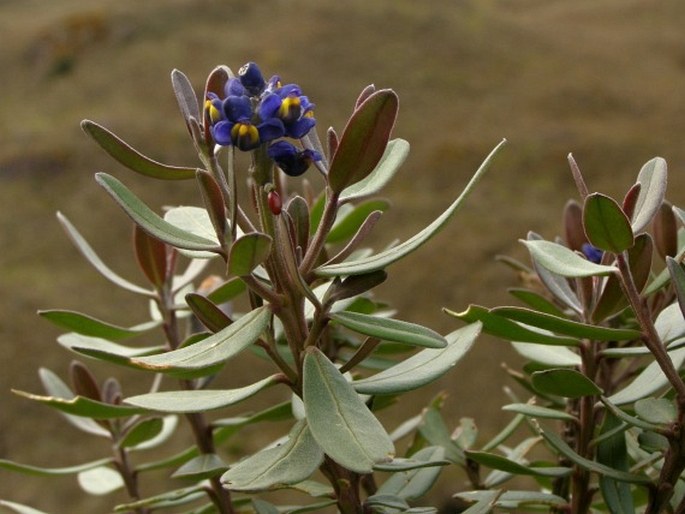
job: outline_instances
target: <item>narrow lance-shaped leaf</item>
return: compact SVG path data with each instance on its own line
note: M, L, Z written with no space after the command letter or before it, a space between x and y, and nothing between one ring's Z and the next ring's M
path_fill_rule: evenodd
M14 502L3 500L0 499L0 507L3 507L17 514L48 514L43 511L21 504Z
M543 393L571 398L578 398L584 396L599 395L603 391L586 376L579 372L571 369L558 368L533 373L532 378L532 384L535 389Z
M379 488L376 494L392 494L409 501L415 500L426 494L434 484L438 477L441 471L441 466L432 466L434 467L422 468L400 472L393 475ZM412 459L419 461L440 461L444 458L445 452L444 448L438 447L429 447L421 450L412 455Z
M387 250L363 259L322 266L314 270L318 276L336 276L366 273L384 268L416 250L442 229L458 210L483 176L497 153L507 141L503 139L486 158L457 199L451 204L445 212L424 229L409 239Z
M577 338L558 336L547 331L531 330L516 322L499 315L481 306L475 305L470 305L466 311L460 312L455 312L445 308L442 310L447 314L469 323L480 321L483 325L483 332L512 341L536 343L546 345L577 346L580 344Z
M685 317L685 269L681 263L670 257L667 257L667 265L676 294L681 311Z
M171 73L171 78L173 90L177 100L181 112L187 124L191 117L199 121L201 120L197 96L187 76L178 69L174 69Z
M85 239L62 213L58 212L57 215L58 220L71 240L79 251L94 268L102 275L111 282L125 290L138 294L151 297L155 294L154 292L134 284L123 278L110 269L100 258Z
M652 264L653 250L653 244L650 234L642 233L635 238L635 244L627 250L629 266L638 290L642 291L650 277ZM599 299L592 313L592 321L598 323L618 313L628 306L628 301L624 294L620 280L617 275L611 275L607 278Z
M648 477L644 476L617 470L610 467L585 458L579 455L565 442L556 434L550 431L541 430L540 435L559 453L586 470L597 473L602 476L609 477L622 482L646 485L652 482Z
M112 132L90 120L84 120L81 124L82 129L104 150L116 160L126 167L136 172L149 177L166 180L182 180L195 178L196 168L171 166L158 162L143 155L122 140Z
M659 209L665 197L667 178L667 165L665 160L660 157L655 157L649 161L643 166L638 175L637 182L641 186L633 214L631 219L633 232L636 234L642 231L652 220Z
M368 378L355 381L352 384L357 392L364 394L380 395L385 394L396 394L416 389L434 381L442 376L461 360L471 347L480 333L481 323L475 323L457 330L446 336L448 345L442 349L426 349L379 373Z
M348 186L366 178L374 169L379 162L385 151L397 114L399 102L396 92L386 89L374 92L360 105L355 109L344 130L337 148L331 162L328 177L329 186L336 193L340 193Z
M574 337L605 341L616 341L638 339L642 336L640 331L632 329L621 329L592 325L528 309L516 307L499 307L491 310L491 313L531 326L560 333Z
M202 454L190 460L178 469L172 476L174 478L179 478L195 480L201 480L213 477L223 473L229 467L217 454L211 453L209 454Z
M167 246L161 241L151 236L136 224L134 230L134 244L136 257L140 267L150 282L158 289L162 288L167 279L167 273L171 271L167 265Z
M71 399L67 399L51 396L45 396L37 395L17 390L13 390L14 393L25 398L39 402L68 414L96 419L108 419L131 416L145 411L139 408L126 406L109 404L89 399L81 396L77 396Z
M660 255L664 259L667 257L672 257L676 255L678 251L678 230L676 218L673 211L673 207L669 202L664 201L661 206L654 219L653 226L653 230L655 246Z
M222 476L221 480L230 490L241 491L262 491L292 485L307 479L314 473L323 460L323 452L313 437L305 420L298 421L288 435L288 439L283 444L263 450L235 464Z
M256 341L267 327L271 317L271 311L265 306L254 310L240 318L228 327L197 343L168 352L162 354L132 359L132 364L144 368L167 373L201 372L205 370L212 370L214 366L221 365L230 358L234 357Z
M536 263L556 274L566 277L582 277L607 275L618 272L617 267L596 264L586 259L569 249L559 244L553 242L542 240L520 240L527 247Z
M602 435L614 431L613 435L603 439L597 446L597 461L602 464L626 473L629 469L629 461L624 431L616 429L621 426L620 420L611 414L607 414L601 429ZM634 514L635 508L629 484L604 476L600 476L600 488L605 501L613 514Z
M197 170L197 179L206 209L216 233L216 237L222 247L226 248L226 237L228 233L228 227L226 214L225 201L221 188L214 177L208 172L204 170Z
M230 325L232 321L221 309L205 296L195 293L190 293L185 296L186 302L193 312L204 325L211 331L216 333Z
M149 331L160 325L160 322L150 322L128 328L117 326L77 312L66 310L40 310L38 314L56 325L66 329L86 336L103 338L108 340L115 341L133 337Z
M230 248L228 263L228 269L229 273L239 276L248 275L267 258L271 250L272 244L272 239L268 235L256 232L252 232L244 235L236 240Z
M430 329L416 324L390 318L386 318L346 311L331 314L330 318L341 325L359 333L384 340L432 348L443 348L447 345L446 341L442 336Z
M375 169L364 179L344 189L340 196L339 202L345 202L357 198L366 197L377 193L385 187L394 176L406 159L409 153L410 146L408 142L402 139L394 139L389 141L384 153Z
M105 458L94 461L77 465L57 468L51 468L34 466L18 463L0 458L0 468L12 472L20 473L28 475L44 477L66 475L75 474L112 463L112 458Z
M192 390L166 391L139 395L124 399L126 403L147 410L171 413L187 413L202 412L222 408L239 403L266 388L277 383L277 374L265 378L253 384L241 388L225 390Z
M669 385L669 381L661 369L656 361L649 364L645 369L640 372L630 384L607 399L612 403L616 405L622 405L634 402L637 400L650 396ZM675 368L679 369L685 361L685 348L680 348L668 353L668 355L672 361Z
M615 253L620 253L632 246L634 241L633 232L628 218L621 208L611 197L598 193L593 193L586 198L583 209L583 222L586 234L591 244L600 250Z
M374 464L390 460L394 453L394 445L378 420L371 412L353 388L335 366L320 350L311 346L305 355L303 373L303 398L307 420L312 434L325 453L342 466L359 473L371 473Z
M328 244L333 244L341 242L353 236L371 213L377 211L385 212L390 206L389 201L383 200L370 200L355 206L346 216L339 216L328 235L326 240Z
M193 234L179 228L167 222L155 213L120 182L115 178L104 173L96 173L96 180L121 207L132 220L152 236L173 246L193 250L201 250L217 252L221 250L215 242Z

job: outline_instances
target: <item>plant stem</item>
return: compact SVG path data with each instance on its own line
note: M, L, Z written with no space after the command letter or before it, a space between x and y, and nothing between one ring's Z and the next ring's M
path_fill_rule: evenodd
M649 310L636 287L628 264L627 255L623 253L616 256L624 290L643 331L643 340L676 393L677 417L671 428L672 432L668 435L669 447L664 456L664 462L657 482L655 491L650 491L650 499L645 514L658 514L663 512L674 492L674 487L676 482L685 468L685 431L683 427L685 423L685 385L669 356L658 334L651 318ZM679 512L685 512L684 505Z
M617 262L624 291L639 322L642 329L645 344L652 354L676 393L679 408L685 408L685 384L678 373L662 343L652 320L648 309L638 291L629 267L626 254L616 254Z
M339 194L327 189L327 198L323 213L315 234L307 249L304 257L300 266L300 272L306 278L315 264L325 243L326 238L336 218L338 204Z
M359 495L360 475L344 468L336 463L326 455L320 469L335 489L338 509L341 514L364 514L363 506Z

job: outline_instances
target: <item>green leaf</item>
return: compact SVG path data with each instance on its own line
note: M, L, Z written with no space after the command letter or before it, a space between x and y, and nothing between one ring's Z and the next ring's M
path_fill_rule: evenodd
M206 296L207 298L216 305L220 305L229 301L236 297L246 290L246 286L244 282L237 277L234 277L223 283Z
M637 288L640 292L646 285L651 273L653 250L653 243L649 234L643 233L636 236L634 246L628 249L628 262ZM628 306L628 301L624 294L620 280L617 275L610 275L606 280L600 297L592 313L592 321L598 323L620 312Z
M670 257L666 257L667 266L675 292L677 297L681 312L685 315L685 269L681 263Z
M157 355L130 359L133 365L143 368L165 373L181 373L190 372L202 374L203 371L211 371L217 365L221 365L258 340L262 333L268 326L271 316L271 311L265 306L254 310L243 316L226 328L193 345Z
M101 338L115 341L132 337L147 332L160 325L162 323L154 321L128 328L117 326L74 311L64 310L40 310L38 314L58 326L86 336Z
M155 287L158 290L163 287L168 278L167 273L172 272L167 263L167 245L157 239L153 238L138 226L136 224L134 232L134 248L137 261L141 269L148 279Z
M496 470L502 471L508 474L530 476L549 476L553 477L564 476L570 474L571 468L555 467L535 467L525 466L515 461L500 455L482 451L473 451L467 450L465 453L467 458L477 463Z
M575 338L557 336L546 331L531 330L516 322L499 315L481 306L475 305L470 305L467 310L459 313L443 308L445 313L469 323L480 321L483 325L483 331L488 334L505 339L515 341L535 343L543 345L564 346L579 346L579 341Z
M622 405L634 402L638 400L649 396L668 386L669 382L656 361L649 364L645 369L640 372L630 384L623 389L608 398L610 402L616 405ZM685 361L685 348L681 348L668 353L676 369L679 369Z
M405 500L410 501L416 500L426 494L434 485L441 471L441 466L434 466L427 468L421 468L400 472L393 475L383 483L376 493L382 495L388 494L397 496ZM412 455L413 460L428 462L440 461L444 458L445 450L441 447L429 447L421 450Z
M121 207L133 221L150 235L166 243L178 248L216 252L220 252L221 248L214 241L192 234L169 223L156 214L117 179L105 173L96 173L96 180Z
M0 468L12 472L41 477L43 477L78 474L80 472L100 467L111 463L113 458L105 458L94 461L78 465L65 467L53 468L49 468L27 465L3 459L0 459Z
M147 410L171 413L189 413L202 412L222 408L239 403L266 388L277 383L278 375L272 375L253 384L236 389L218 390L191 390L167 391L138 395L123 400L128 404Z
M431 348L444 348L447 344L446 339L432 330L420 325L390 318L386 318L347 311L330 314L331 319L343 326L358 333L384 340Z
M120 163L133 171L152 178L167 180L182 180L195 178L196 168L171 166L157 162L141 154L110 131L94 122L89 120L83 120L80 127L103 149L111 156Z
M559 244L553 242L542 240L520 240L529 250L534 261L551 272L564 277L582 277L607 275L618 272L617 267L597 264L587 260L571 250Z
M642 335L639 330L614 328L591 325L552 315L518 307L498 307L489 312L528 325L574 337L602 341L618 341L639 339Z
M245 459L234 465L220 478L227 488L237 491L261 491L279 488L300 482L310 477L317 469L323 460L323 452L312 435L305 420L300 420L291 430L286 441L278 446L265 449Z
M475 503L461 513L464 514L488 514L492 512L497 498L503 493L499 490L486 490L482 491L473 491L454 494L455 497L468 501L475 501Z
M4 500L0 500L0 507L5 507L18 514L48 514L43 511L38 510L28 506L17 503Z
M132 416L138 414L145 412L143 409L127 406L109 404L93 400L80 396L76 396L71 399L67 399L51 396L42 396L16 390L12 390L15 394L51 407L68 414L96 419L108 419Z
M664 398L645 398L635 402L634 408L637 415L644 420L650 423L657 424L670 424L675 422L677 415L676 408L671 400Z
M185 297L186 302L200 322L212 332L217 333L230 325L232 321L221 309L205 296L195 293L188 293Z
M646 485L652 482L648 477L622 471L616 470L610 467L585 458L579 455L570 448L559 436L552 432L541 430L540 435L559 453L586 470L597 473L601 476L608 477L623 482Z
M392 459L394 450L392 442L377 418L373 415L352 386L320 350L309 347L304 358L303 381L303 399L307 418L312 435L327 455L339 464L357 473L371 473L374 464Z
M206 494L203 490L204 484L200 483L192 486L165 492L158 495L127 503L115 506L114 512L130 512L141 508L152 507L156 510L166 507L171 507L194 501L200 498L206 498Z
M416 460L415 455L409 458L396 458L391 461L386 463L377 464L373 467L375 471L396 473L401 472L430 467L441 466L448 466L451 462L442 457L438 458L436 453L436 458L430 458L427 460ZM441 447L429 447L432 448L439 448L445 450Z
M230 248L228 263L228 269L229 273L238 276L248 275L267 258L271 250L272 240L268 235L256 232L252 232L237 239Z
M566 412L541 406L521 403L514 403L503 406L502 410L519 413L531 418L557 419L567 421L577 421L576 417Z
M424 229L409 239L387 250L369 257L347 262L322 266L314 270L318 276L336 276L361 274L382 269L411 253L416 250L442 229L461 206L485 173L495 156L507 140L502 140L486 158L469 182L461 194L448 208L445 212Z
M121 277L109 268L99 257L88 243L65 216L58 211L57 217L60 224L61 224L67 235L77 249L96 270L107 279L119 287L134 293L150 297L155 297L154 291L149 290L132 283Z
M535 292L526 289L516 288L509 288L507 291L516 298L527 304L537 311L560 317L564 315L563 311L552 302L544 296Z
M394 139L389 141L381 159L373 171L364 179L344 189L340 196L339 201L344 202L358 198L370 196L377 193L383 189L394 176L406 159L409 153L410 146L408 142L402 139Z
M77 395L53 372L45 367L39 370L39 376L44 388L48 395L61 398L70 399ZM111 433L94 420L78 416L74 416L65 413L61 413L64 418L72 425L86 433L110 439Z
M202 480L216 476L223 473L228 469L228 466L217 454L212 453L208 454L202 454L188 461L175 472L172 476L174 478L179 478L197 480Z
M548 270L533 260L533 267L539 278L542 283L556 300L570 308L578 314L582 314L584 310L582 305L575 292L571 287L568 280L564 277ZM529 232L527 237L531 241L542 240L541 236L538 235L533 232Z
M199 207L191 206L179 206L167 210L164 215L164 220L178 228L199 237L213 242L217 248L222 247L218 239L211 219L207 210ZM217 254L212 251L201 251L180 249L180 252L190 258L199 259L213 259Z
M512 346L516 352L525 358L547 366L560 367L573 367L582 365L582 360L579 354L565 347L559 346L554 346L530 343L512 342Z
M619 429L623 423L613 415L607 414L601 430L602 434L614 433L603 439L597 446L597 463L625 472L629 471L629 460L624 431ZM612 513L621 514L634 514L635 508L629 484L604 476L600 476L600 488L606 504Z
M421 425L419 427L419 432L422 438L432 445L443 447L446 452L445 457L449 460L460 465L465 465L465 459L463 451L452 438L450 433L436 405L431 405L423 412Z
M86 493L93 495L105 495L124 487L124 481L120 473L111 468L106 466L95 468L80 472L77 477L79 485Z
M328 176L328 184L334 192L341 193L345 188L366 178L377 166L385 152L397 114L399 101L395 92L388 89L375 91L360 105L356 108L349 120L343 132L337 149L331 160Z
M356 391L363 394L381 395L386 394L395 394L419 388L438 379L462 359L474 343L480 332L481 327L480 323L474 323L453 332L446 336L447 346L442 349L426 349L377 374L365 379L354 381L352 384Z
M255 512L255 514L279 514L279 509L272 504L263 500L256 498L252 498L251 502Z
M340 243L354 236L370 214L376 211L384 212L390 207L390 203L385 200L369 200L353 207L345 214L340 213L335 223L326 238L326 242L330 244Z
M593 193L586 197L583 210L583 221L585 232L591 244L600 250L615 253L620 253L633 246L634 240L633 232L628 218L619 205L611 198L600 193Z
M163 346L145 347L130 347L114 343L104 339L91 337L73 333L68 333L59 336L57 340L60 345L76 353L107 362L111 362L119 365L130 366L130 358L137 357L159 352L165 348Z
M198 100L194 90L187 76L178 69L173 69L171 75L172 87L184 119L187 124L190 117L198 121L202 121L199 109Z
M467 510L462 514L484 514L491 511L491 509L484 510L488 504L492 507L500 507L504 509L513 510L517 509L521 506L530 505L543 505L563 508L568 505L565 499L552 494L535 491L520 491L516 490L504 491L494 490L496 491L471 491L457 494L454 496L469 501L477 501L479 502ZM483 503L481 510L470 510Z
M642 168L638 174L637 183L641 185L633 214L631 219L633 232L636 234L642 231L652 220L658 211L665 197L667 178L667 165L665 160L660 157L656 157L647 162Z
M586 396L598 395L602 393L601 389L591 380L580 372L571 369L561 368L557 368L536 372L532 374L532 384L535 389L545 394L555 395L570 398L578 398Z
M150 418L137 423L132 429L127 432L123 440L119 443L119 447L126 448L134 447L151 440L160 435L164 427L164 423L162 418Z

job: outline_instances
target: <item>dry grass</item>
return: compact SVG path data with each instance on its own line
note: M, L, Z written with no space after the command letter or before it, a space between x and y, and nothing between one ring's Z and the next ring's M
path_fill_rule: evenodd
M299 82L315 102L321 127L341 126L359 90L369 82L398 90L403 103L396 134L412 142L412 156L395 184L386 192L396 207L381 226L395 237L407 237L443 210L492 146L504 136L511 142L459 219L418 255L390 269L392 285L382 291L398 305L403 318L425 322L446 332L457 325L440 314L440 306L461 309L471 302L490 304L505 301L504 288L514 283L510 275L491 261L496 253L522 253L515 241L530 228L552 237L558 230L559 210L573 191L564 156L572 150L593 188L620 195L628 187L642 163L657 154L667 157L671 170L671 199L677 203L685 190L681 169L685 160L685 97L680 92L685 74L684 3L676 1L598 0L507 0L361 1L269 0L253 2L199 0L167 1L104 0L90 5L77 1L6 0L0 4L1 65L0 143L1 265L2 415L0 419L0 455L38 464L65 465L82 459L90 445L57 425L57 416L9 395L9 386L38 391L35 369L39 364L64 372L69 358L52 343L57 331L35 320L35 309L57 307L80 309L122 323L140 321L126 294L115 292L91 270L85 268L54 222L54 210L63 210L117 270L132 277L141 276L130 262L128 222L93 184L90 173L102 169L115 173L155 206L194 197L193 185L149 184L109 161L81 134L77 124L83 117L102 122L153 157L172 162L195 163L169 87L168 74L173 67L183 69L200 88L205 73L221 62L237 68L246 60L258 60L265 70ZM486 341L441 385L453 392L447 413L454 424L460 416L474 416L489 434L501 424L499 361L509 357L502 343ZM100 502L75 500L72 480L47 482L2 476L2 493L53 512L94 512L104 510ZM453 481L442 485L445 496L460 487ZM483 391L494 400L484 409Z

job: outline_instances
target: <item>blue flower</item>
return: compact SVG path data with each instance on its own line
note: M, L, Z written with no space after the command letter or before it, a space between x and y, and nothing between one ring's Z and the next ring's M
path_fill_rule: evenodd
M588 260L594 263L598 264L601 262L603 255L603 251L595 247L589 243L583 243L581 248L582 252Z
M259 96L264 90L266 83L260 70L257 64L253 62L249 62L241 67L238 73L240 82L251 96Z
M215 142L221 146L234 146L243 151L250 151L262 144L267 143L284 136L296 139L304 137L316 124L313 114L314 106L296 84L281 85L279 76L275 75L266 82L256 62L249 62L240 68L237 78L231 78L225 85L223 99L214 93L209 93L204 105L211 124L211 132ZM306 157L311 160L313 154ZM293 170L299 166L291 166Z
M315 105L309 101L308 97L303 95L300 87L295 84L290 84L274 89L272 93L268 93L269 89L267 87L267 92L260 105L260 114L267 117L277 117L283 121L285 128L285 135L292 138L299 139L303 137L315 126L316 122L313 110Z
M321 160L321 156L318 152L308 149L300 150L290 143L285 141L277 141L269 146L268 150L268 154L276 163L283 172L290 176L295 177L303 174L313 162Z
M260 144L268 142L283 136L285 131L282 121L276 118L264 118L260 120L254 120L254 115L250 98L246 96L236 96L230 95L222 102L220 112L222 118L211 127L212 134L216 143L222 146L232 145L243 151L248 151L257 148ZM211 101L210 118L215 107L215 102Z

